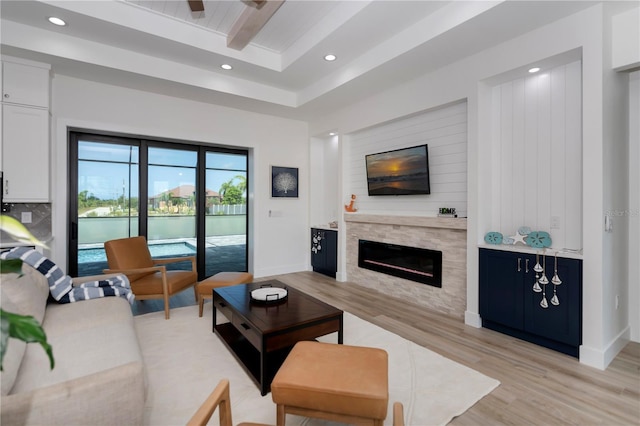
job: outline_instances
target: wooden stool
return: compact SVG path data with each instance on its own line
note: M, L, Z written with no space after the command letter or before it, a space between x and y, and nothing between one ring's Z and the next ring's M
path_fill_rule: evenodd
M246 283L251 283L253 280L253 274L246 272L220 272L198 283L196 287L196 291L198 299L199 309L199 317L202 317L203 313L204 298L212 299L212 289L217 288Z
M386 417L389 397L388 390L388 353L382 349L323 343L312 341L303 341L296 344L275 376L271 384L272 399L277 405L277 426L285 426L285 414L293 414L352 424L383 425Z

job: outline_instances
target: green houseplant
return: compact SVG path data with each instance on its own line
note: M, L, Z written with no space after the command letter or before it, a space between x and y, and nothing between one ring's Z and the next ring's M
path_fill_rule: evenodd
M2 369L2 362L8 346L9 337L18 339L28 343L39 343L48 355L50 363L50 368L53 369L55 364L51 345L47 341L46 335L42 327L34 317L21 315L4 311L0 307L0 328L1 332L0 343L0 372ZM19 222L15 219L5 215L0 215L0 230L5 232L18 242L25 242L39 246L46 247L43 243L36 238ZM19 259L0 259L0 274L16 273L22 276L22 261Z

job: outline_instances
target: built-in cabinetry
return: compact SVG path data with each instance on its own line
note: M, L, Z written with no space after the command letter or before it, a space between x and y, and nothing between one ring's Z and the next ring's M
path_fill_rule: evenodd
M0 161L3 173L3 202L50 202L50 183L49 170L50 156L49 139L50 117L49 107L50 91L50 65L2 56L2 145Z
M311 228L311 264L314 271L336 278L337 268L337 247L338 235L337 231L318 228Z
M525 253L480 248L479 257L479 290L480 314L483 326L534 343L577 357L582 335L582 260L561 257L557 257L557 275L561 281L561 285L553 285L551 281L555 273L555 259L552 251L547 251L547 256ZM537 264L545 268L544 273L550 284L540 286L545 292L535 292L536 275L541 276L543 272L536 272L533 267ZM552 302L554 287L557 300L557 305ZM546 307L541 306L543 297L547 300Z

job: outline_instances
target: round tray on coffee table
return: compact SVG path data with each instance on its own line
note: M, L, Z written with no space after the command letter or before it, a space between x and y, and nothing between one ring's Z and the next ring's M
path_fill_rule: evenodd
M255 289L250 292L251 302L256 303L269 304L282 302L287 299L288 293L287 288L273 287L260 287L262 288Z

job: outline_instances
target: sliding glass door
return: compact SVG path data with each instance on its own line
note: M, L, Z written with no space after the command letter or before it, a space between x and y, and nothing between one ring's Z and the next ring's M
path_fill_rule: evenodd
M248 153L242 150L215 149L209 146L190 145L77 133L72 133L70 140L69 264L68 269L71 276L83 276L101 273L107 266L103 245L106 240L141 235L146 237L153 257L169 257L197 255L199 278L203 279L220 271L247 271L247 175ZM178 269L190 266L187 261L173 266Z
M207 277L224 270L241 270L247 263L246 239L247 233L247 155L219 152L206 152L206 209L205 216L206 254L205 265Z
M76 140L71 150L76 157L76 170L71 180L73 190L70 200L71 211L70 236L70 254L79 262L71 262L69 274L73 276L83 276L99 274L107 267L104 242L110 239L123 238L139 235L139 145L127 144L124 140L114 143L102 138L87 139L80 136ZM77 249L82 247L82 253Z

